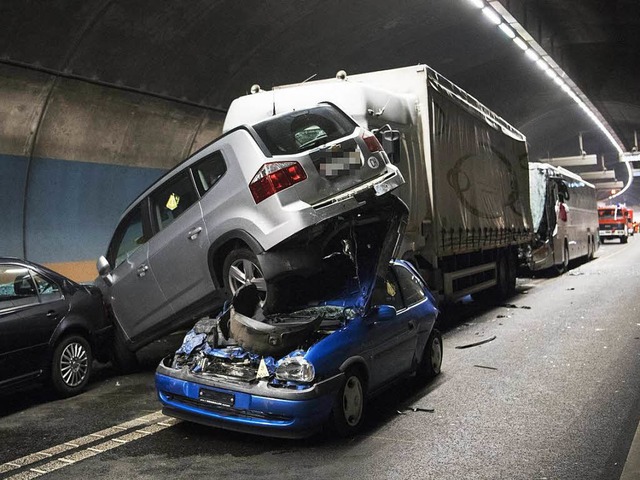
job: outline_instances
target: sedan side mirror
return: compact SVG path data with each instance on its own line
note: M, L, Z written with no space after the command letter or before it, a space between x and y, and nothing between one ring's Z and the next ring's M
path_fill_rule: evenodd
M111 286L113 283L111 272L111 266L107 260L104 256L100 256L97 261L96 267L100 276L108 286Z
M384 321L391 320L396 317L397 311L396 313L396 308L390 305L381 305L376 307L377 309L377 321Z

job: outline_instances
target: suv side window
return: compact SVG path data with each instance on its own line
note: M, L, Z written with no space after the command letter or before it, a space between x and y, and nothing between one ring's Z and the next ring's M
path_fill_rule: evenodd
M202 196L223 176L226 171L226 165L222 153L219 150L206 157L197 163L192 167L192 171L199 194Z
M394 265L393 269L397 276L407 307L417 303L426 298L423 288L422 282L411 272L406 268Z
M148 239L144 232L142 213L141 205L136 205L121 222L117 228L112 243L109 248L108 255L108 259L113 268L117 268L129 255L141 245L147 242Z
M177 175L166 183L155 190L150 196L152 215L155 222L159 230L165 229L169 225L186 210L198 200L198 195L192 182L189 170L185 170Z

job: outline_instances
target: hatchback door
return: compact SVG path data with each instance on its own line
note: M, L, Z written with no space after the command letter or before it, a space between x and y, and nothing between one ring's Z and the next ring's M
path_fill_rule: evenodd
M292 112L274 117L259 123L253 127L271 156L289 158L278 158L278 162L295 161L301 164L307 176L307 180L296 184L295 188L301 200L314 205L387 173L388 160L375 136L360 127L349 117L333 105L324 104L317 107Z
M367 335L366 345L370 351L371 361L371 386L375 388L410 370L412 366L417 338L417 320L411 313L407 312L396 276L393 271L389 270L385 279L380 278L373 290L371 302L375 312L375 306L390 305L396 308L397 313L394 318L382 320L376 320L376 314L372 313L372 324Z

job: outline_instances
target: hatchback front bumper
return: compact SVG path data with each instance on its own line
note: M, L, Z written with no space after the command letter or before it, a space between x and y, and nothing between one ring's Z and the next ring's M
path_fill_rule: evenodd
M265 381L250 383L222 379L218 377L197 376L185 370L178 370L167 367L161 362L156 372L156 389L166 415L197 423L242 432L276 437L293 438L307 437L318 431L330 416L336 394L344 381L345 376L341 373L302 390L271 386ZM220 397L226 400L211 400L211 397Z

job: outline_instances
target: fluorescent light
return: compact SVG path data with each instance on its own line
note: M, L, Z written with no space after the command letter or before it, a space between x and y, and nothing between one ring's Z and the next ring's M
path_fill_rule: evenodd
M516 37L512 40L524 51L526 51L528 48L527 44L519 37Z
M528 49L525 51L525 55L533 61L537 61L540 57L535 52L533 49Z
M469 0L472 5L478 8L483 8L484 6L484 2L481 0Z
M569 86L565 83L563 82L561 85L562 90L566 92L567 93L571 92L571 90Z
M553 79L557 78L557 75L553 69L549 68L550 69L545 70L545 72L549 77Z
M504 23L500 23L499 27L509 38L514 39L516 35L512 29Z
M564 89L564 88L566 85L560 77L556 75L557 76L553 79L555 83L559 86Z
M546 61L541 58L536 61L537 66L545 72L550 69L550 68Z
M492 8L488 7L484 7L483 9L482 7L482 12L490 21L496 25L499 25L501 22L501 18Z

